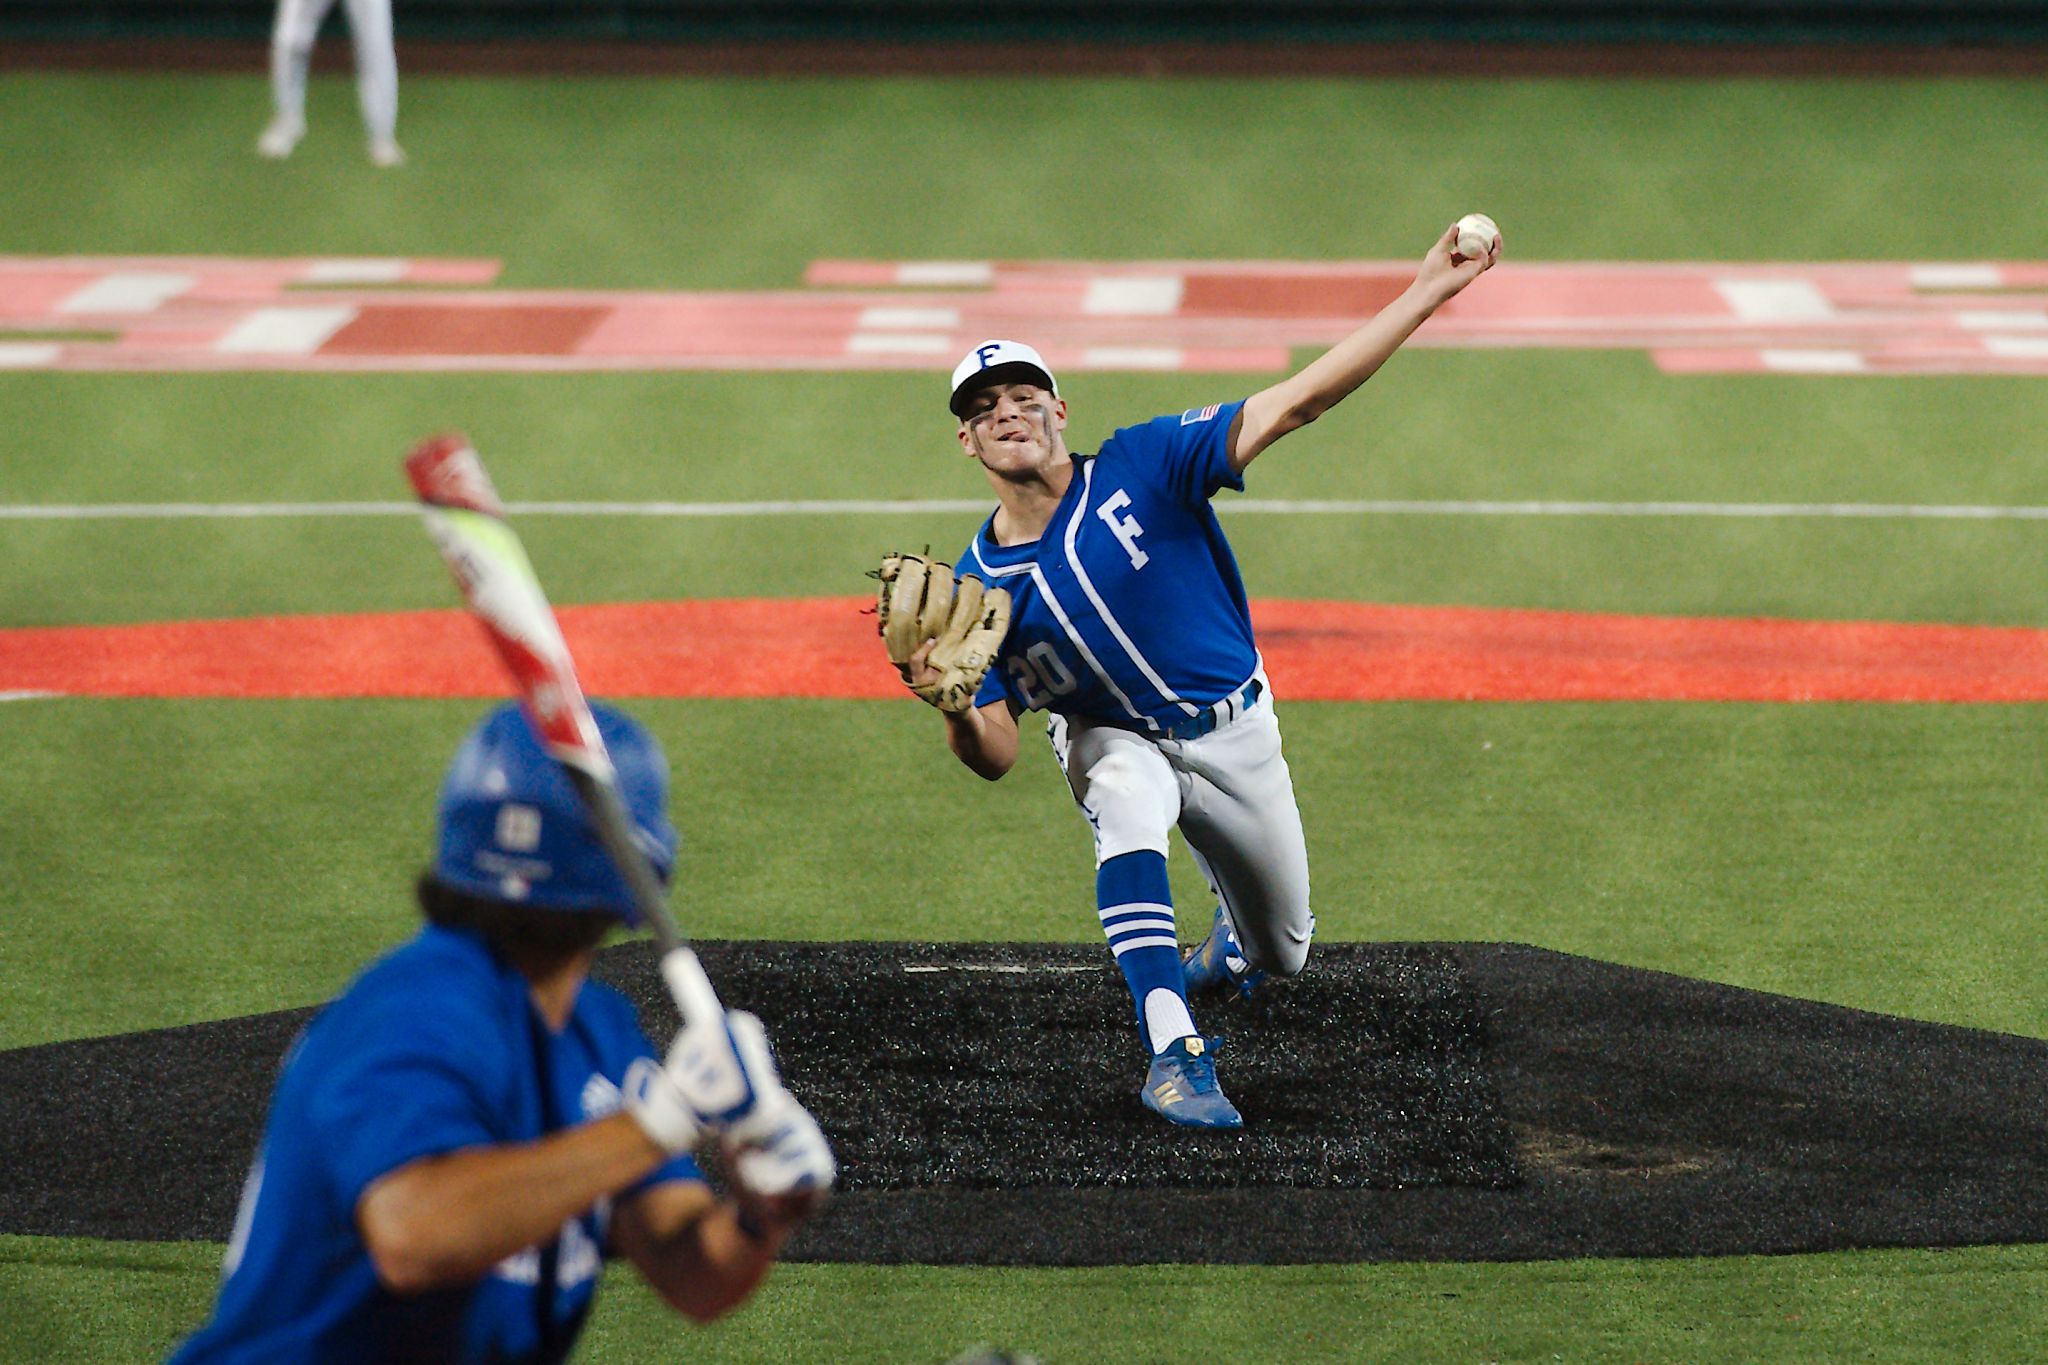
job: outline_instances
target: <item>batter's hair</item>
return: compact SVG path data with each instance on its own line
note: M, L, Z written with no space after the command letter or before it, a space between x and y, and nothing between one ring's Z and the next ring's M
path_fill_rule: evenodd
M476 897L445 886L428 873L422 873L416 885L417 900L425 918L436 926L477 932L501 956L515 963L549 965L594 949L622 921L604 913L548 909Z

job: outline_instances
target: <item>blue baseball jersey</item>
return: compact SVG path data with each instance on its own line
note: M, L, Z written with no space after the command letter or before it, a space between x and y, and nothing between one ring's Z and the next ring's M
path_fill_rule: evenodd
M468 932L431 927L371 967L311 1021L286 1057L229 1247L215 1316L172 1357L173 1365L272 1362L556 1362L567 1356L591 1304L606 1251L609 1200L564 1223L555 1242L510 1256L474 1285L405 1297L379 1285L354 1218L359 1197L378 1178L417 1159L480 1145L524 1142L618 1110L626 1066L652 1051L626 998L602 984L586 982L562 1031L551 1031L534 1007L526 980ZM636 1186L704 1178L693 1161L678 1157Z
M976 706L1006 699L1015 707L1106 720L1144 731L1160 730L1237 691L1260 667L1242 578L1209 500L1221 488L1243 489L1242 476L1229 466L1229 434L1242 400L1165 416L1117 431L1093 457L1075 457L1074 478L1039 541L1007 547L994 542L992 515L958 561L960 573L1009 590L1013 600L1011 631L975 699Z

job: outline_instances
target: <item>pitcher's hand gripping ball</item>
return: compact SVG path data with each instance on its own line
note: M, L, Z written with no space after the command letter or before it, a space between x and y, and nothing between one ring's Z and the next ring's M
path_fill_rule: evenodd
M1501 233L1494 221L1487 215L1475 213L1462 216L1456 224L1457 235L1452 254L1452 264L1460 264L1464 261L1492 257L1500 251L1502 243Z
M878 628L889 656L918 697L947 713L958 714L969 709L984 677L1009 630L1012 600L1004 588L988 589L976 578L955 579L951 565L922 555L892 554L885 556L879 570ZM914 657L927 641L933 642L921 676L913 676Z

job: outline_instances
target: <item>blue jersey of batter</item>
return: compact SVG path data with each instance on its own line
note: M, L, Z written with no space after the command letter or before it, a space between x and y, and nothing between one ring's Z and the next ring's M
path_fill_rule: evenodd
M626 998L598 983L585 983L563 1030L551 1032L532 1003L527 981L470 933L431 927L369 969L310 1023L286 1058L230 1244L216 1314L172 1359L173 1364L368 1361L553 1362L566 1357L592 1302L607 1243L608 1200L564 1224L553 1244L513 1254L475 1285L400 1297L379 1285L354 1218L359 1197L378 1178L414 1160L473 1146L529 1141L619 1109L622 1074L635 1058L653 1054ZM694 1161L678 1157L636 1186L703 1178Z
M1241 575L1209 500L1221 487L1243 490L1242 476L1229 464L1229 435L1241 401L1187 411L1118 430L1093 457L1075 457L1071 484L1039 541L1009 547L995 543L992 515L960 559L960 573L1009 590L1013 600L1011 629L974 702L979 706L1006 699L1017 708L1092 718L1155 734L1233 693L1253 677L1260 665Z

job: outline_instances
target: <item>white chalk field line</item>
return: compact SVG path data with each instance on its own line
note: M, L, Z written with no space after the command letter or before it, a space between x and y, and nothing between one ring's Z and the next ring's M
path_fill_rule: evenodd
M930 965L922 964L905 964L901 970L907 974L927 974L953 971L1016 975L1092 973L1101 970L1100 965L1079 965L1057 964L1030 965L997 963L985 964L954 963Z
M1305 515L1487 517L1814 518L1901 520L2048 520L2048 505L1949 505L1943 504L1541 500L1231 499L1214 504L1223 515ZM522 516L701 518L874 515L987 514L993 503L983 499L933 500L799 500L700 502L536 501L507 503L507 512ZM410 516L419 514L418 504L404 501L336 501L326 502L223 503L0 504L0 521L166 520Z

